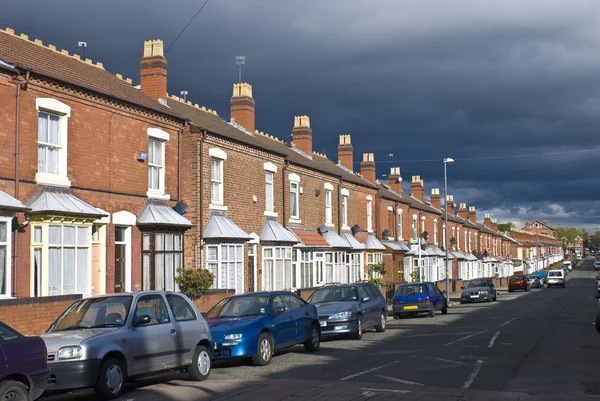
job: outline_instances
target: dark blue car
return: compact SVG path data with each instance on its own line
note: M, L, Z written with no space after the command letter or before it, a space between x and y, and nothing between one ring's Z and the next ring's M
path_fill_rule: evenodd
M307 301L315 305L318 311L322 336L337 335L349 335L355 339L361 339L364 329L373 328L378 332L385 332L387 316L387 308L385 299L379 289L372 284L367 282L350 284L341 284L337 283L327 284L314 292Z
M428 282L413 283L403 284L398 287L394 295L393 304L394 317L399 318L406 315L412 315L420 313L428 313L430 317L435 317L436 311L440 310L443 314L447 314L448 310L448 305L445 295L434 283Z
M294 294L289 292L270 292L249 293L225 298L216 305L204 316L210 327L214 344L213 359L221 359L243 357L251 357L255 365L262 366L270 364L274 351L299 344L303 344L308 352L314 352L318 350L320 345L320 328L316 308Z

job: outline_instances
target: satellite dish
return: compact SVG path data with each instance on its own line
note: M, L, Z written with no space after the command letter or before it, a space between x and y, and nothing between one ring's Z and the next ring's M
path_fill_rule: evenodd
M359 232L361 231L360 226L357 224L356 224L352 226L351 231L353 235L355 235Z
M389 238L391 236L390 231L386 229L386 231L385 229L382 233L382 237L387 238Z
M327 226L323 225L322 225L320 226L319 226L318 230L320 234L323 234L329 231L329 228Z
M450 241L450 242L452 245L456 245L457 241L453 236Z
M424 231L421 235L421 236L424 240L428 240L429 238L429 233L426 231Z
M181 215L185 215L187 213L189 209L188 205L184 202L180 201L181 202L177 202L173 209L179 214Z

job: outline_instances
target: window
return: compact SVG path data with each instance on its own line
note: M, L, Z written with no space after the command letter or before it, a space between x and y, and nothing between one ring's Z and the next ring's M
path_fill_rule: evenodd
M36 176L36 183L46 185L69 187L71 184L67 177L67 137L68 119L70 116L70 107L62 103L55 99L41 98L36 98L36 107L38 111L38 170Z
M288 290L296 287L296 278L292 268L292 247L263 247L263 290L267 291L280 290Z
M337 282L345 283L348 275L346 269L346 259L345 252L325 252L325 275L322 284L326 283Z
M326 188L325 193L325 200L326 220L326 224L331 226L333 225L332 200L332 190Z
M350 283L356 282L362 280L361 273L361 265L362 253L356 252L348 253L347 252L347 256L348 278L347 282Z
M270 213L274 213L274 173L268 170L265 174L265 191L266 189L265 198L265 202L266 204L265 211Z
M300 288L308 288L314 286L313 259L313 253L310 251L301 251L300 260L300 281L301 279Z
M344 228L348 227L348 195L343 195L342 198L342 227Z
M464 233L464 241L463 245L466 249L467 243L467 230L465 230Z
M413 215L413 221L412 225L413 233L413 237L414 239L418 238L417 227L417 215Z
M4 343L8 343L22 338L22 335L3 323L0 323L0 338Z
M369 297L373 300L375 300L383 296L382 295L381 293L374 285L370 284L366 284L364 287Z
M379 252L368 252L367 255L367 266L373 265L374 264L378 264L382 263L383 257L383 253ZM376 278L382 278L382 274L375 272L369 272L369 279Z
M11 292L7 290L10 288L10 265L11 267L10 258L10 242L9 219L5 220L0 220L0 296L4 295L9 296Z
M221 159L211 158L211 174L212 192L211 203L217 205L223 205L223 160Z
M456 244L456 249L460 250L461 249L460 246L460 227L457 228L456 239L457 243Z
M443 243L443 247L445 248L447 247L446 242L446 226L444 223L443 228L443 234L442 232L443 237L442 241Z
M367 212L366 210L367 218L367 229L370 233L371 232L373 231L372 226L372 199L369 197L367 197Z
M193 309L187 301L182 297L178 295L170 294L166 294L167 301L172 311L176 321L188 321L197 319L196 315Z
M451 240L452 238L456 239L455 233L456 227L452 227L452 235ZM456 249L456 243L454 248Z
M426 230L426 220L425 216L422 216L421 221L421 234L425 232Z
M398 210L397 219L397 236L398 240L402 240L403 239L402 222L402 211L400 210Z
M438 243L438 230L437 219L435 219L434 222L434 243L437 247Z
M56 115L44 112L40 112L38 116L38 172L59 175L59 169L58 165L59 161L59 151L61 150L60 131L60 117Z
M176 276L178 268L183 268L183 237L181 233L175 232L155 232L153 233L143 233L142 262L142 274L143 290L165 290L169 291L178 290L174 280Z
M161 295L146 295L139 298L136 305L135 315L135 319L139 319L143 316L150 316L150 323L140 327L142 327L153 325L169 323L170 319L166 306Z
M292 311L303 307L306 306L305 303L295 296L291 295L283 295L283 297L290 311Z
M472 249L471 244L472 238L472 234L469 230L469 237L468 246L468 250L470 253Z
M299 210L298 199L299 201L298 193L299 191L298 182L290 182L290 218L293 219L299 219Z
M218 245L207 245L207 262L208 268L213 274L215 278L212 288L221 289L235 289L237 293L244 293L244 249L242 244L220 244Z

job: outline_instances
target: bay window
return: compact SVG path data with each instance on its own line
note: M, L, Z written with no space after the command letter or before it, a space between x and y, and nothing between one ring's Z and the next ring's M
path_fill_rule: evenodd
M381 264L383 260L383 253L381 252L367 252L367 266L368 266L376 264ZM371 271L369 274L369 279L376 278L382 278L381 274L377 272Z
M178 286L175 283L175 278L178 274L176 269L183 268L183 235L179 232L145 232L142 236L142 287L144 291L151 290L163 290L170 291L177 290Z
M296 279L292 266L292 247L263 247L263 291L285 290L289 290L296 287Z
M11 262L10 258L11 246L10 242L11 240L11 232L10 230L11 218L7 217L0 217L0 297L6 296L10 296L11 294L10 290L11 286L10 280L11 276Z
M207 245L207 266L209 270L214 276L214 280L212 288L219 289L234 289L238 294L244 292L244 248L243 244L219 244L217 245Z
M308 288L314 286L314 274L313 255L313 251L300 251L300 288Z

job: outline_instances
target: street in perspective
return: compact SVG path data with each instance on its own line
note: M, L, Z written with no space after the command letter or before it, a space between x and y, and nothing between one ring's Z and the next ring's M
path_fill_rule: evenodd
M376 0L368 2L327 1L207 0L105 2L6 0L0 31L0 362L0 401L118 401L289 400L587 400L600 397L600 194L597 185L598 69L600 19L591 0L528 2L512 0L495 4L472 0L415 2Z

